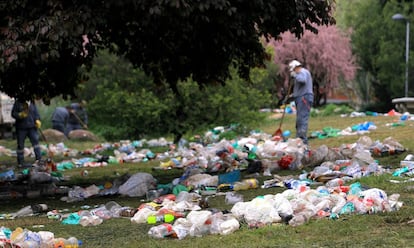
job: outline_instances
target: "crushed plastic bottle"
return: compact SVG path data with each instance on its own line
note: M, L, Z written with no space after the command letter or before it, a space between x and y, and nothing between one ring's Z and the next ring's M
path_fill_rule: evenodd
M110 212L111 212L111 213L113 217L119 217L120 215L120 211L122 210L122 206L116 202L114 201L110 201L105 204L105 208Z
M290 219L288 223L291 226L298 226L304 224L309 221L312 215L311 211L304 211L294 215L293 218Z
M257 188L259 183L257 179L255 178L251 178L253 179L246 179L239 182L234 183L233 188L234 191L238 191L243 190L253 189Z
M159 225L151 227L148 232L148 235L155 238L164 238L169 236L173 236L175 232L174 232L172 224L164 223Z
M345 185L344 184L344 180L340 178L337 178L333 179L327 182L326 185L329 188L341 186Z

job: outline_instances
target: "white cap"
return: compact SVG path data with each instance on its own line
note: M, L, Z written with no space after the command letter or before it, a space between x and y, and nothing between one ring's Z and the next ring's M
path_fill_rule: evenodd
M301 63L300 62L296 60L292 60L289 64L289 71L292 72L296 67L301 66Z

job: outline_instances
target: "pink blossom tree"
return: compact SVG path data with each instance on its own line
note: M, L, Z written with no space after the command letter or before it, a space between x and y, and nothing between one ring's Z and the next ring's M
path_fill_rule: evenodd
M274 63L279 67L277 87L283 88L287 88L289 84L289 76L288 64L291 60L295 59L301 62L312 74L315 86L320 85L320 90L316 88L315 96L318 100L319 94L322 94L322 89L327 93L331 93L334 89L344 85L348 90L346 92L352 94L353 90L352 82L355 77L357 68L356 61L351 48L350 35L342 31L334 25L329 26L319 26L317 34L307 31L305 31L303 36L299 39L293 34L289 32L282 33L277 39L272 39L268 44L274 50ZM353 98L353 95L348 96Z

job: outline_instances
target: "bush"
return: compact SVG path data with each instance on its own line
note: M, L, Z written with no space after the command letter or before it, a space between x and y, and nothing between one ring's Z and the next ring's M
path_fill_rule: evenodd
M178 82L174 91L161 83L155 84L152 79L144 74L141 70L133 69L131 65L120 58L116 59L106 54L103 61L98 57L94 68L90 74L90 79L80 94L84 99L89 99L88 110L90 121L99 134L109 140L114 140L127 138L136 139L151 137L157 137L163 134L170 134L175 136L175 141L179 140L182 136L195 130L205 130L210 126L219 126L231 123L244 123L248 125L260 122L266 117L257 111L263 106L268 106L273 99L263 85L268 83L268 72L263 69L252 70L252 79L250 83L238 78L237 73L233 73L233 78L223 84L216 84L200 86L191 79ZM108 66L104 63L116 63L114 67ZM130 69L125 71L125 67Z

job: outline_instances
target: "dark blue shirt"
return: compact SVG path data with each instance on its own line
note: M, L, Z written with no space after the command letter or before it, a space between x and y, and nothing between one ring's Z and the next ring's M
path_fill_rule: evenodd
M56 108L52 115L52 121L59 122L61 122L66 123L69 117L69 113L67 109L68 108L62 107L56 107Z
M16 120L15 124L16 128L34 128L35 126L35 122L36 120L40 120L40 116L38 112L37 108L34 102L28 102L16 100L13 106L12 111L12 117ZM27 116L23 118L19 116L20 115L18 114L23 112L27 112Z

